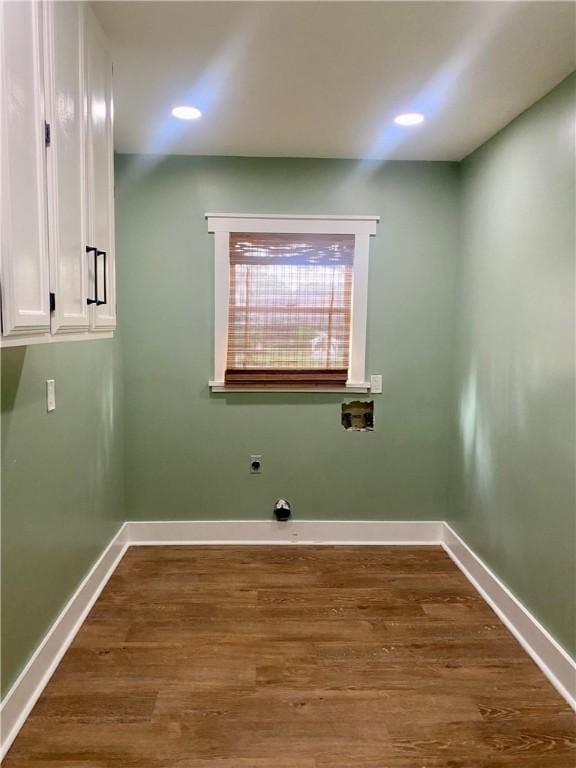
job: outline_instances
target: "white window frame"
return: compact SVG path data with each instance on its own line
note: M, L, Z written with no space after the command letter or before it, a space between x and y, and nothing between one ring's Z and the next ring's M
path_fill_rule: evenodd
M365 365L367 314L369 252L370 237L375 235L380 216L294 215L282 215L205 213L209 232L215 235L214 268L214 359L213 378L209 383L212 391L256 392L370 392L370 384L366 379ZM230 271L229 260L229 235L236 232L352 235L355 237L352 292L349 367L349 377L345 387L333 388L325 387L311 388L239 388L225 385L225 376L228 341L228 318Z

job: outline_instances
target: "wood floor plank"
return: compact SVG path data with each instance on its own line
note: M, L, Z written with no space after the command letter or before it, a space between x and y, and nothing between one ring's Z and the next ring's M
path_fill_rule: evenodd
M4 768L574 768L576 758L574 715L486 604L439 547L148 546L129 549L63 659L5 760Z

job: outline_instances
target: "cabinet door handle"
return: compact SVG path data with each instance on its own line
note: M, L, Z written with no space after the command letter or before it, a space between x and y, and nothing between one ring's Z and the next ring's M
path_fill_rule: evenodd
M86 253L88 254L93 253L94 255L93 268L94 266L94 294L95 298L87 297L87 305L98 304L98 273L97 264L98 248L91 246L86 246Z
M103 258L103 267L104 289L104 299L100 300L98 297L98 284L96 283L96 306L107 304L107 252L103 250L97 250L96 254L96 258L101 255Z

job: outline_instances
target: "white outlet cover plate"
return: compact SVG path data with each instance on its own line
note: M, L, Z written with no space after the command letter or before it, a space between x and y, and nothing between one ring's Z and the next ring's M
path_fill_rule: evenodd
M382 393L382 375L370 375L370 393Z
M56 407L55 398L55 379L47 379L46 382L46 403L48 412L54 411Z

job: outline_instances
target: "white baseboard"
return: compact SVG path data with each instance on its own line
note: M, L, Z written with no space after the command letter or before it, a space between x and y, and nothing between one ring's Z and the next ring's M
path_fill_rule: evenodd
M551 635L447 523L444 523L444 533L443 548L484 599L493 609L500 619L571 707L576 709L576 663Z
M132 544L146 545L179 544L323 544L375 545L441 544L443 523L439 521L300 521L291 520L281 524L275 521L243 520L239 521L201 521L131 522L126 523L128 540Z
M125 525L122 525L65 606L3 700L0 709L0 761L4 758L13 741L81 626L90 610L118 564L128 546L125 533Z
M447 523L436 521L289 521L209 521L127 522L119 530L62 611L4 699L0 708L1 724L0 760L3 758L86 617L129 545L241 544L408 545L442 545L447 553L488 603L568 703L576 709L576 663L571 658L510 591L470 549Z

